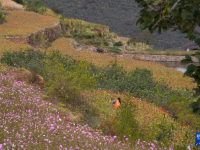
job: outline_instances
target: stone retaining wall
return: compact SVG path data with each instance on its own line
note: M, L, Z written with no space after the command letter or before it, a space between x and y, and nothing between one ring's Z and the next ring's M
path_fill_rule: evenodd
M152 61L156 62L156 61L160 62L164 61L162 62L181 62L181 60L185 59L185 56L177 56L161 55L153 55L137 54L128 54L118 55L111 53L104 53L110 56L122 58L130 58L146 61ZM197 63L199 62L197 58L196 57L192 57L193 62Z
M34 47L41 47L45 46L48 42L51 42L55 40L61 36L61 26L60 22L50 27L39 29L41 30L36 31L33 33L26 36L9 37L0 37L1 38L3 38L11 41L17 43L28 44Z
M138 54L134 54L133 53L132 58L135 58L146 61L153 61L157 62L155 61L171 62L181 62L181 60L185 59L185 56L177 56L161 55L148 55ZM192 57L193 62L199 62L197 58L196 57Z

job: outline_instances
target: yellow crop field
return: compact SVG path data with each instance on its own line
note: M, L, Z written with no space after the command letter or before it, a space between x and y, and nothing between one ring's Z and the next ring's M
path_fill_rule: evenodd
M10 36L22 36L27 35L34 32L35 31L40 29L41 28L47 27L51 26L55 24L59 21L58 18L51 16L44 16L33 12L19 11L4 11L9 14L7 15L6 16L7 23L1 24L0 27L0 35L1 37Z
M192 79L187 77L183 77L183 73L175 70L153 62L143 61L127 58L116 58L103 54L92 52L86 51L74 50L70 45L67 38L60 38L52 43L52 46L48 49L55 49L59 50L62 54L66 54L72 58L77 60L81 60L83 59L94 64L98 66L104 67L108 66L110 62L115 60L116 59L119 65L123 65L124 68L129 71L134 70L136 67L141 68L147 68L147 69L152 71L153 73L153 77L158 81L165 81L169 86L175 88L173 89L180 88L186 88L190 89L196 86L193 82L192 84Z
M17 50L17 51L22 49L23 50L27 48L28 46L29 48L29 46L25 44L15 43L5 39L1 39L0 37L0 56L1 56L4 50Z

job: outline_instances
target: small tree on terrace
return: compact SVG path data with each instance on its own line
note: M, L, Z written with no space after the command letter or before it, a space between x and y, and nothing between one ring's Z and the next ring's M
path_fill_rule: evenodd
M6 19L3 13L1 3L0 4L0 24L2 24L6 22Z
M199 29L200 23L200 1L198 0L134 0L140 5L138 6L142 9L139 14L139 19L138 19L136 24L140 23L140 28L141 30L150 29L148 30L152 33L157 30L160 34L163 31L170 30L175 31L177 30L187 35L186 38L193 41L199 46L200 46L200 27ZM194 96L197 97L197 102L194 102L189 105L188 108L192 108L195 113L200 114L200 66L196 66L192 64L188 66L187 70L184 75L189 76L193 78L197 84L197 88L194 89L196 93L195 92ZM182 60L182 63L185 64L189 63L193 63L193 62L190 56L186 56L186 59ZM200 59L200 51L198 51L195 55L198 59L199 61Z

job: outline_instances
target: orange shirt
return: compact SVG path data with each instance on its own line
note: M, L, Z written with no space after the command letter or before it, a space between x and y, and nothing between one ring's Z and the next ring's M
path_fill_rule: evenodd
M117 108L121 105L120 104L119 100L117 100L114 105L115 106L111 106L115 109Z

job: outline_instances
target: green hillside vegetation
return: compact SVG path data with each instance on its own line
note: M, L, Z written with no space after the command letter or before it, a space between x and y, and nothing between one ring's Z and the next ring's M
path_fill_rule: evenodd
M192 89L197 84L193 84L190 78L182 78L183 74L177 71L152 62L148 63L134 59L113 57L96 52L75 50L73 46L70 42L74 39L84 45L90 45L106 49L111 52L122 54L120 46L125 45L128 39L118 37L117 34L108 32L108 26L83 21L75 19L66 19L59 15L50 15L46 12L46 8L44 12L19 12L15 11L11 12L5 11L11 14L17 14L16 22L22 21L16 35L9 21L0 25L0 31L4 28L13 32L9 36L24 35L26 31L23 30L30 15L37 16L33 21L37 28L28 32L33 32L42 28L51 25L60 19L62 28L62 37L54 41L47 47L39 49L28 46L25 48L23 44L15 45L8 50L2 46L0 60L0 117L2 121L0 123L0 149L107 149L111 150L126 149L155 149L196 150L194 135L199 130L200 126L199 116L194 115L191 109L186 109L189 103L197 99L190 99L193 93ZM118 97L122 99L121 107L113 109L112 101ZM109 48L109 43L113 43L113 48ZM90 4L94 1L86 1ZM2 44L8 41L2 40ZM112 7L112 3L107 3ZM40 74L43 78L41 82ZM49 22L43 19L51 20ZM5 16L6 19L10 17Z
M149 43L149 40L143 36L145 32L141 32L139 28L135 25L136 23L137 17L140 11L140 9L137 5L133 0L125 0L121 1L111 0L100 0L102 1L94 0L81 0L83 1L77 0L69 1L57 0L56 2L53 0L47 0L45 1L49 7L53 7L63 10L62 14L67 18L74 18L83 20L94 23L103 24L109 26L111 32L115 32L118 36L133 37L137 37L138 42L142 41L141 40L147 44L152 45L156 49L178 49L185 50L189 47L193 46L195 44L183 37L186 36L176 32L170 32L170 31L163 33L160 35L157 33L154 34L154 37L150 36L148 37L152 42Z

